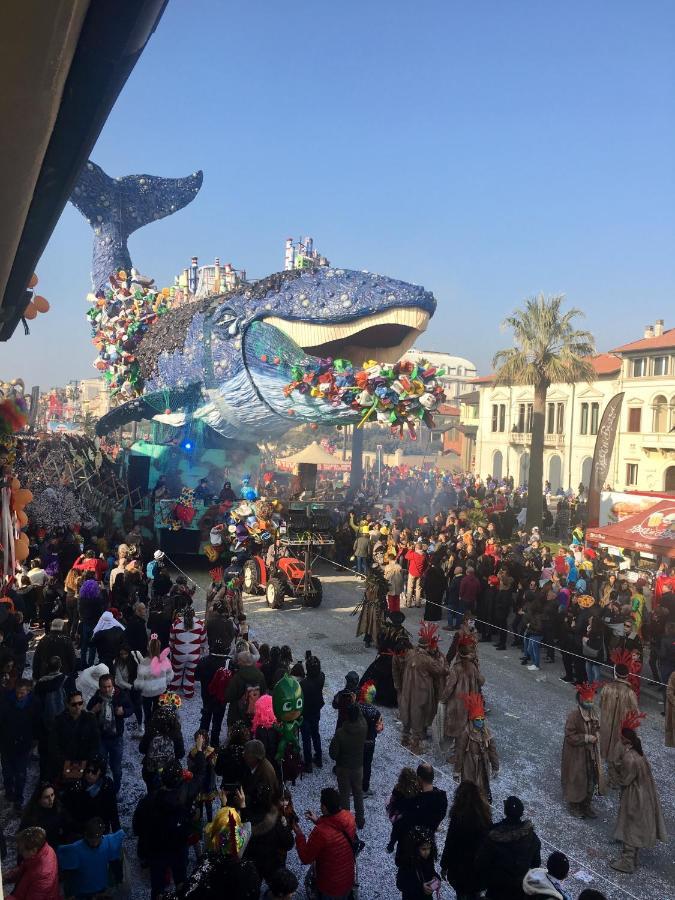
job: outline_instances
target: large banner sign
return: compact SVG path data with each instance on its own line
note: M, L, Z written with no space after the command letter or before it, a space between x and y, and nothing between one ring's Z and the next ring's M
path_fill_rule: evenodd
M609 402L603 414L596 440L591 473L587 512L587 526L592 527L599 525L600 505L600 495L607 478L617 430L619 423L624 392L615 395Z

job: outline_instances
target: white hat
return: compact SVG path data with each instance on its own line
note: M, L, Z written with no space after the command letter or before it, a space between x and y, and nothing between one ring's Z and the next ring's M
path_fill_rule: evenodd
M160 550L156 550L153 555L155 560L158 561L162 560L165 556L164 552Z

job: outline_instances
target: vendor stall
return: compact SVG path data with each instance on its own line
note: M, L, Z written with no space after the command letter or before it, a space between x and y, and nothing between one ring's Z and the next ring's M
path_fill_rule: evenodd
M641 554L648 554L653 557L661 557L665 559L675 559L675 498L671 500L661 500L648 508L629 516L614 524L595 528L589 528L586 533L586 540L593 543L635 551Z

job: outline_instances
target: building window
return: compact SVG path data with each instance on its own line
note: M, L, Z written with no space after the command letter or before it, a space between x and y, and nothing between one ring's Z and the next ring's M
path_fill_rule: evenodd
M628 409L628 433L639 433L641 430L641 407L634 407Z
M581 406L580 431L580 434L584 435L588 433L589 415L589 403L582 403Z
M564 403L558 402L556 406L556 434L563 434L564 430Z
M668 356L661 356L659 357L655 357L653 362L654 368L654 376L664 376L668 374Z
M595 402L591 404L590 429L590 434L597 435L599 426L599 403Z
M647 358L637 358L632 361L632 377L644 377L647 373Z
M506 408L505 404L492 404L491 428L492 432L505 432L505 416Z
M660 395L655 398L653 406L653 431L656 433L665 433L668 429L669 412L667 399L664 395Z
M638 482L638 465L634 463L628 463L626 467L626 486L636 486Z
M554 434L555 407L555 403L547 403L547 411L546 434Z

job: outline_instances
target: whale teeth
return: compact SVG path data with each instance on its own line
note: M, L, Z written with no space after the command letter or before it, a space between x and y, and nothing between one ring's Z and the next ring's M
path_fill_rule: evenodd
M381 312L342 323L324 324L302 321L291 321L275 316L266 317L264 321L282 331L299 346L314 353L321 352L322 348L333 356L342 356L359 365L368 359L375 359L380 362L395 362L413 345L419 334L425 330L429 320L429 313L414 307L394 307Z

